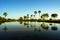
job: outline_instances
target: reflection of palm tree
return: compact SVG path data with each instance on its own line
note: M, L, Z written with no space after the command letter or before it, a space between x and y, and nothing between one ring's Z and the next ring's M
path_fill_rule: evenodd
M46 26L44 22L42 25L41 23L41 27L44 29L48 30L49 26L47 24Z
M24 26L26 26L26 23L24 21Z
M42 30L39 29L38 31L40 32Z
M24 22L25 27L27 25L29 25L29 22Z
M0 25L3 23L5 22L0 22Z
M33 27L32 24L31 27Z
M57 30L59 28L55 27L51 27L52 30Z
M7 31L7 27L3 27L5 28L2 30Z
M34 31L37 31L37 28L34 28Z
M6 24L3 30L6 31L7 31L8 27L7 29Z
M51 27L51 29L56 31L58 29L55 24L54 22L54 26Z
M20 25L21 24L24 22L20 21Z
M48 24L52 26L52 23Z
M27 25L27 28L29 28L29 25Z

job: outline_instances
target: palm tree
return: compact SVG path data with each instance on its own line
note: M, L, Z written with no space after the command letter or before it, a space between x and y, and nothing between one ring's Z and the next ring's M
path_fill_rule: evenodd
M29 19L29 14L27 14L27 19Z
M5 12L2 14L6 17L8 15L7 12Z
M31 15L31 20L33 16L34 15Z
M34 17L35 19L35 15L33 15Z
M27 16L24 16L24 20L26 20Z
M54 19L58 16L55 12L55 14L53 14L50 16L54 18Z
M35 20L36 18L37 11L34 11L35 16Z
M40 16L41 11L39 9L38 14L39 12L39 18Z
M22 16L21 18L20 16L19 20L23 20Z

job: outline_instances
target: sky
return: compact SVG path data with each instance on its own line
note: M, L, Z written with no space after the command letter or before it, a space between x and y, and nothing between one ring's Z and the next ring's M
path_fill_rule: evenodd
M8 14L7 18L16 18L16 19L22 16L22 17L27 14L31 14L29 15L34 14L34 11L38 11L41 10L41 15L44 13L48 13L50 15L53 13L57 13L58 15L58 19L60 16L60 0L0 0L0 16L4 17L3 16L4 11L5 12L9 13Z

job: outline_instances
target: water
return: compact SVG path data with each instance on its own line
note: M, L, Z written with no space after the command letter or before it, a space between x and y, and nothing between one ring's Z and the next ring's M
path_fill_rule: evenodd
M38 40L42 39L41 40L47 39L45 40L60 40L60 23L54 23L40 22L3 22L5 23L0 23L0 39L2 40L6 40L4 39L9 40L34 40L34 39Z

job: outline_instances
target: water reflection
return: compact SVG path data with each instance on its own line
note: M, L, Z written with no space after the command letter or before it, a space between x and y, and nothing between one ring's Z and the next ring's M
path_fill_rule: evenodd
M24 22L22 21L19 23L22 24Z
M5 27L4 26L3 31L7 31L8 29L9 28Z
M0 26L1 25L6 22L0 22Z
M52 23L48 24L52 26Z
M58 29L55 23L54 24L51 28L52 30L57 31Z
M24 26L29 25L29 22L24 22Z
M4 28L3 29L4 31L7 31L8 30L8 28L11 30L12 29L12 30L18 30L19 27L19 30L21 29L21 30L24 30L23 28L25 28L27 30L37 31L39 32L44 30L50 30L51 27L51 30L53 31L54 29L56 31L58 30L58 27L57 27L58 25L55 24L55 23L46 23L46 22L20 22L18 23L18 22L9 22L9 23L8 22L0 22L0 26L1 24L4 24ZM10 26L7 26L7 25L10 25ZM17 25L16 27L15 25ZM22 24L23 24L23 25ZM21 26L22 25L22 26ZM11 29L10 28L11 28Z
M46 30L48 30L49 26L43 22L41 25L42 28Z
M60 37L59 35L60 34L60 24L57 25L57 23L56 24L54 23L51 24L51 23L46 23L46 22L5 22L5 23L3 23L3 25L0 25L0 36L1 34L6 37L7 36L7 39L9 34L9 37L11 36L11 37L16 37L14 39L17 37L18 38L18 37L21 37L26 35L29 35L32 36L33 35L36 38L34 35L38 35L39 36L39 38L43 39L44 38L47 39L47 38L54 38L53 40L56 38ZM3 30L2 33L1 33L1 30ZM4 31L7 31L7 32L4 32ZM58 32L57 30L59 30ZM30 35L31 33L32 35ZM47 31L44 31L47 30ZM11 31L13 31L11 32ZM57 31L57 32L56 32Z
M59 29L55 26L51 27L51 29L57 31Z
M4 22L5 25L3 29L3 31L7 31L8 29L5 23Z

